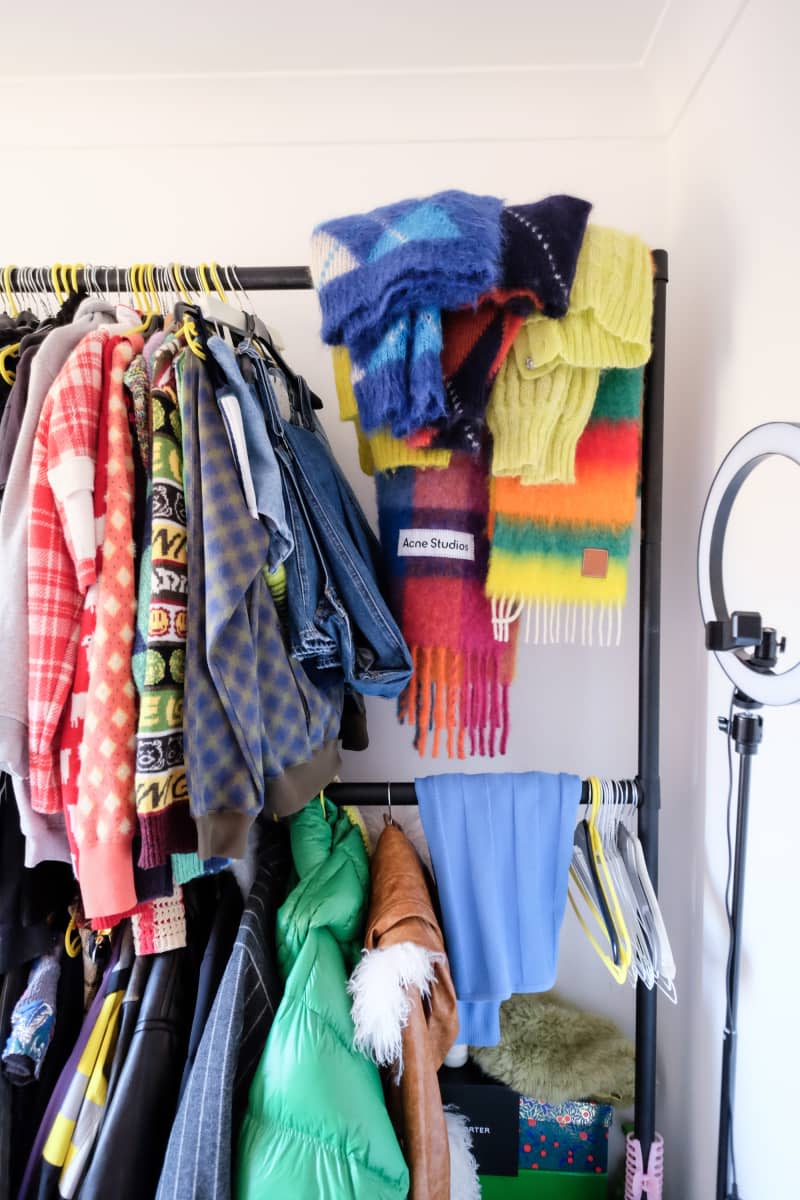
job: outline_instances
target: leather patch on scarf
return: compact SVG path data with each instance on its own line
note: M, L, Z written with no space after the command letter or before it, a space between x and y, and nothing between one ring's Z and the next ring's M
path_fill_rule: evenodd
M583 552L581 573L583 577L598 579L605 579L608 574L609 555L607 549L593 548L585 548Z

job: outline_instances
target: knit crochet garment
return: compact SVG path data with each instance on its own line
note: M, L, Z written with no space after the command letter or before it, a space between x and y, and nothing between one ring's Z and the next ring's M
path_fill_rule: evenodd
M416 746L421 755L426 752L429 728L433 732L432 753L436 757L445 730L447 757L465 757L465 738L469 732L469 753L494 755L499 735L499 753L505 753L508 731L508 688L513 676L515 641L501 646L493 640L491 609L484 592L488 553L487 529L488 489L484 462L463 454L454 454L449 467L435 470L407 468L376 476L381 540L390 586L390 603L412 653L414 673L399 706L399 718L416 727Z
M572 196L558 195L528 205L508 206L502 212L503 250L499 287L482 297L478 305L443 314L443 365L448 413L434 434L431 445L477 451L480 445L490 387L526 316L537 310L554 319L567 313L574 276L591 205Z
M312 269L322 311L322 338L327 344L348 346L353 362L353 381L362 427L368 435L386 426L398 438L431 424L446 415L445 394L440 358L442 343L440 310L470 305L499 282L502 202L497 198L449 190L426 199L405 200L367 213L337 219L316 227L312 240Z
M537 313L526 319L497 375L486 414L493 439L492 475L519 475L526 483L573 482L576 445L593 408L601 368L636 368L649 360L652 313L652 270L649 249L636 237L588 224L578 260L568 313L557 321Z
M182 732L188 578L186 519L183 485L182 428L172 374L151 395L152 480L150 496L150 567L149 612L145 674L137 729L135 790L141 835L140 866L151 867L169 861L170 854L190 852L196 848L196 832L189 812Z
M136 956L156 954L185 947L187 943L186 915L181 887L176 886L173 895L156 899L150 903L142 906L130 916Z
M626 598L628 561L638 479L643 368L628 370L611 369L602 375L590 421L577 446L575 483L527 486L517 478L496 478L491 482L491 553L485 593L493 600L527 603L527 628L534 617L534 642L575 641L579 612L581 617L581 641L594 641L595 609L599 614L597 641L611 643L613 618L617 621L616 641L620 641L621 611Z

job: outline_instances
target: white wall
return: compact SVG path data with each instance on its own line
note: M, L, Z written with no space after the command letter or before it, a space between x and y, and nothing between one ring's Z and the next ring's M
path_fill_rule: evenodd
M720 669L704 656L696 599L694 556L702 504L715 469L733 442L753 425L772 419L800 419L800 395L794 375L797 347L800 242L797 236L797 157L800 111L796 50L800 33L800 9L782 0L750 2L669 140L671 282L669 292L664 598L663 747L665 798L662 845L662 897L672 928L686 928L679 1010L662 1012L662 1055L668 1066L660 1121L668 1139L668 1196L681 1200L709 1200L714 1187L724 966L727 943L723 896L726 862L724 819L727 780L724 737L716 731L716 715L727 711L730 690ZM745 910L736 1131L740 1193L751 1198L794 1194L794 1142L782 1117L795 1109L798 1055L795 1018L800 979L795 928L797 845L793 831L797 769L798 709L766 711L764 744L755 762ZM789 634L792 663L800 646L800 568L795 550L800 483L796 471L759 468L734 512L730 545L726 549L726 585L731 608L756 607Z

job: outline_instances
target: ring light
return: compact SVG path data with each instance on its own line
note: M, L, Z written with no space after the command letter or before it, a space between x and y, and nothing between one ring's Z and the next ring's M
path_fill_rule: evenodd
M780 675L773 671L786 640L779 638L774 628L764 625L760 612L729 612L724 592L723 569L724 541L732 508L742 485L757 466L771 456L782 456L800 466L800 423L774 422L755 427L734 445L717 472L707 497L698 540L698 587L707 645L734 686L728 718L720 718L719 727L729 740L729 764L731 740L740 762L734 850L731 817L733 770L730 775L727 824L730 869L725 890L725 907L731 932L726 977L726 1017L723 1038L715 1200L738 1198L733 1141L738 1000L751 766L763 737L763 717L753 710L765 705L787 705L800 702L800 663Z
M772 422L755 427L735 444L722 463L710 488L702 518L698 546L698 586L703 619L707 627L712 623L732 624L725 597L723 578L723 548L729 518L735 500L744 482L758 465L770 456L784 456L800 466L800 423ZM761 704L782 706L800 702L800 662L781 674L758 667L740 643L733 648L720 650L712 647L719 664L742 694Z

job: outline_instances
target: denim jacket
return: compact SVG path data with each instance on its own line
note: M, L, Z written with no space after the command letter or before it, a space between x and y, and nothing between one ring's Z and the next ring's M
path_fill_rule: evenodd
M239 351L249 359L283 478L286 516L295 549L286 562L291 653L316 677L338 671L348 686L358 693L392 698L398 696L410 679L412 663L407 645L383 597L378 581L379 546L359 505L331 452L326 439L309 406L302 425L297 416L287 422L281 416L269 369L258 355L247 349Z

